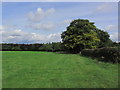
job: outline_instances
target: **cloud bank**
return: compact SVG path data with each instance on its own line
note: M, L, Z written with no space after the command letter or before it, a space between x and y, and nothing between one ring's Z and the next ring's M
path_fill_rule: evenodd
M10 32L8 32L8 31L4 29L4 28L3 26L1 30L0 28L0 35L2 35L2 41L0 41L2 43L41 43L54 42L61 41L61 37L60 39L61 35L61 33L53 33L48 35L44 35L35 33L25 32L23 30L19 29L13 30Z

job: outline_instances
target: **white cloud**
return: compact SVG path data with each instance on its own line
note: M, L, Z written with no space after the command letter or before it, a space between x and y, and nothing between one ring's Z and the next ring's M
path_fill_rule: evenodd
M118 27L114 25L109 25L105 27L105 31L113 31L116 30L114 31L118 30Z
M3 36L1 35L7 31L5 30L9 28L6 26L0 25L0 36Z
M68 24L69 24L74 20L70 19L67 19L63 21L63 23Z
M36 30L51 30L55 28L55 24L50 22L48 23L41 23L29 24L28 27L33 29Z
M45 18L45 17L50 15L55 12L55 9L53 8L51 8L47 10L46 11L41 8L37 8L37 11L36 12L32 12L32 11L28 13L27 17L29 21L36 22L38 22Z
M51 14L55 12L55 9L53 8L51 8L47 10L46 12L47 16L49 14Z
M113 10L111 5L107 3L105 3L100 5L95 9L94 13L102 13L109 12Z
M48 34L48 39L50 43L52 41L55 42L61 41L61 33L54 33L49 35Z
M4 31L5 33L4 28L1 24L0 29L0 33L1 35Z
M31 39L36 42L46 41L45 40L45 36L43 35L38 34L34 33L31 34Z
M29 12L27 16L29 21L33 22L31 23L28 25L27 24L28 27L33 29L36 30L52 30L55 26L55 24L51 22L49 22L43 23L39 21L41 21L47 17L48 16L54 13L55 11L55 9L53 8L49 8L51 9L44 10L41 8L37 8L37 11L35 12ZM37 23L36 24L36 22L37 22Z
M39 23L32 23L27 26L27 27L31 28L35 30L53 30L57 27L60 27L66 25L66 24L69 25L71 21L72 22L74 20L71 19L67 19L56 23L54 22Z
M25 32L19 29L15 30L14 30L10 32L7 31L3 33L2 31L1 35L2 33L2 41L0 42L5 43L44 43L51 42L60 41L61 40L60 37L60 33L56 33L47 35L45 35L34 33Z
M4 28L1 24L0 26L0 30L3 30Z
M120 33L116 32L114 34L113 32L110 36L110 37L112 40L117 42L120 41L118 38L120 38Z

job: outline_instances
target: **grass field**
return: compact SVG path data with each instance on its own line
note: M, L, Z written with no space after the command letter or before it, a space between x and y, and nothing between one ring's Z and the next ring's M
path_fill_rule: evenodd
M98 60L93 60L89 58L83 57L79 55L75 54L61 54L49 52L41 52L23 51L3 51L2 59L3 61L3 78L2 76L3 82L3 88L113 88L118 87L118 68L117 64L103 63L96 61Z

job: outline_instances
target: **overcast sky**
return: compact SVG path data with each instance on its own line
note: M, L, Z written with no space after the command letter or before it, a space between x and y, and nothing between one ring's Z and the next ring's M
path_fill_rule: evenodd
M110 38L114 41L118 41L118 3L116 2L103 2L105 3L97 2L33 2L3 2L2 5L2 25L0 22L0 34L2 34L2 41L0 42L7 43L37 43L56 42L61 41L61 40L60 36L62 32L66 30L66 28L70 23L72 20L79 19L87 19L91 21L89 22L95 22L95 24L98 28L108 32L110 34Z

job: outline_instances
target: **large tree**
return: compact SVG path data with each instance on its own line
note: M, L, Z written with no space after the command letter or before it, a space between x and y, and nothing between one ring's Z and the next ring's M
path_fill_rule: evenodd
M95 31L97 29L93 22L89 22L89 20L79 19L72 21L68 27L67 26L67 30L62 33L61 36L63 44L66 50L74 53L77 53L81 50L85 48L96 48L98 43L100 42L100 38L99 40L98 35Z

